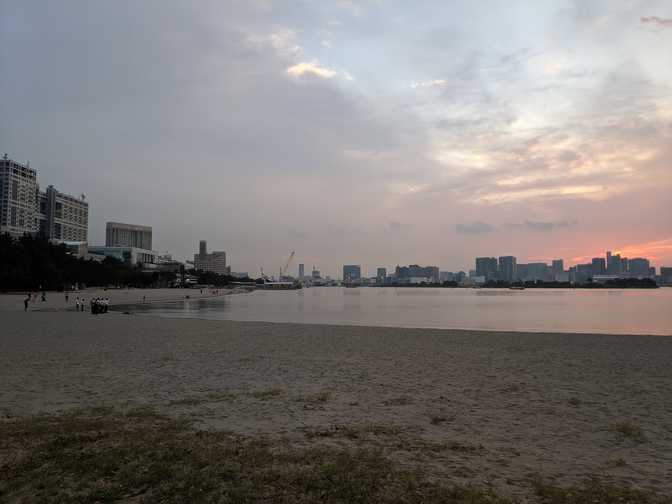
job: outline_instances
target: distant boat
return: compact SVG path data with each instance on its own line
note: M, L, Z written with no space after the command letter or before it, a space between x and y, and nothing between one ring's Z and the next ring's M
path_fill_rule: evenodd
M525 287L523 286L511 286L510 285L509 290L525 290Z

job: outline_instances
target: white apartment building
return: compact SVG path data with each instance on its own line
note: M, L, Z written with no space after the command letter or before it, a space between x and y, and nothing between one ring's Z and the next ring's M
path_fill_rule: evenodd
M133 247L148 250L152 250L152 227L150 226L127 224L115 222L107 222L106 227L106 247Z
M15 237L21 237L24 233L36 234L38 230L37 199L38 191L37 172L26 163L25 165L11 160L6 153L0 161L0 233L8 233Z
M42 236L51 240L88 242L88 220L89 206L83 195L79 198L60 192L51 185L43 192L39 192L39 231Z

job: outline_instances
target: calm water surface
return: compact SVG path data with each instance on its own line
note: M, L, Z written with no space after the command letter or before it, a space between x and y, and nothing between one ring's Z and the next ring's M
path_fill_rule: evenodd
M390 288L333 288L312 288L296 291L258 291L206 300L194 300L175 303L155 303L134 307L133 312L169 317L229 320L407 327L432 328L447 328L559 332L672 335L672 288L645 290L591 290L531 289L520 291L488 289Z

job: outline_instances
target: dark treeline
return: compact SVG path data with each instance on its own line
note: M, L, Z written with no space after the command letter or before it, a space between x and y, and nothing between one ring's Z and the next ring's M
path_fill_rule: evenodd
M44 239L27 236L15 239L6 233L0 236L0 291L17 290L57 290L68 289L76 283L81 287L122 286L144 287L168 285L175 279L175 273L157 272L144 272L112 258L107 258L101 262L79 258L70 254L64 245L55 245Z
M255 281L249 278L239 278L228 275L223 275L208 271L196 270L194 273L197 277L199 284L216 286L218 287L227 286L233 282L253 283Z

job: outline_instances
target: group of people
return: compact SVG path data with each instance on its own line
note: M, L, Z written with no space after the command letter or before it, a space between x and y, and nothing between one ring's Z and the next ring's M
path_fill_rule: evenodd
M95 298L91 300L91 313L95 315L102 313L107 313L109 305L109 298L105 297L106 298Z
M110 301L108 297L97 297L90 300L90 313L95 314L107 313L109 307ZM84 297L80 298L78 295L75 300L75 305L76 311L86 311L86 301Z

